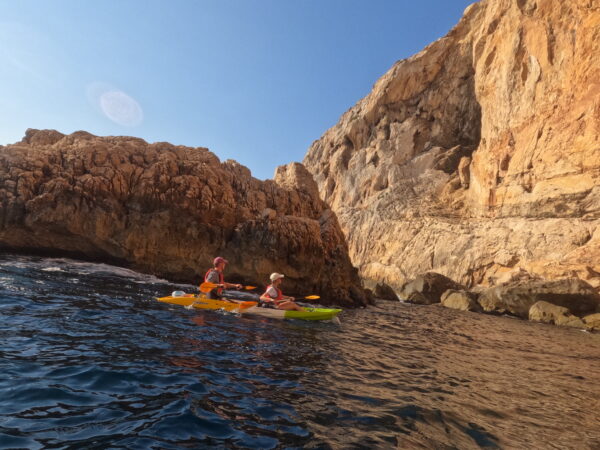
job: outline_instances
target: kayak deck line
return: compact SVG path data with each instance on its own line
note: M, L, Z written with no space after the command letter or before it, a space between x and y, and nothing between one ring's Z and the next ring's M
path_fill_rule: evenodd
M189 309L218 310L224 310L229 312L281 319L294 319L316 321L332 320L337 319L336 323L340 323L336 316L343 310L330 308L307 308L303 311L273 309L259 307L258 302L252 301L230 301L210 299L203 295L199 296L192 294L181 293L183 295L159 297L155 299L161 302L183 306Z

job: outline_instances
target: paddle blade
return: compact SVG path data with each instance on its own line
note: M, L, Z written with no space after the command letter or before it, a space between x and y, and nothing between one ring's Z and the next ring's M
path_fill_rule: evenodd
M304 297L306 299L313 300L320 299L320 296L316 295L312 295Z
M218 287L218 285L213 283L207 282L203 282L199 287L200 291L204 293L207 293L214 289Z
M245 286L243 287L247 290L253 290L258 288L255 286Z

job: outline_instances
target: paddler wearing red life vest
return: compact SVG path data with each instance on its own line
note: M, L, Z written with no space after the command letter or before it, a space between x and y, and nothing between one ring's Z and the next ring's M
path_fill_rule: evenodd
M204 282L208 282L220 285L219 287L212 290L207 294L208 298L215 299L221 299L223 289L232 288L239 289L243 288L241 284L234 284L225 282L223 272L228 261L222 257L218 256L213 261L213 267L207 271L204 278Z
M270 275L271 285L267 286L266 292L260 296L260 307L271 308L286 310L293 310L301 311L305 310L294 302L295 298L290 296L284 296L280 288L284 275L279 273L273 273Z

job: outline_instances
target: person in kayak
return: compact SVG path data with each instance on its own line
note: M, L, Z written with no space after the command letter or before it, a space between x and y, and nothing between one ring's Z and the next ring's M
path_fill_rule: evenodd
M259 307L287 310L291 310L304 311L304 308L301 307L294 302L295 298L290 296L284 296L280 288L284 275L279 273L272 273L270 276L271 284L267 288L264 294L260 295Z
M214 259L212 268L207 271L204 278L204 282L209 282L220 286L210 291L207 295L208 298L213 299L222 299L222 293L223 289L232 288L239 289L243 288L241 284L233 284L224 281L224 276L223 272L228 261L222 257L219 256Z

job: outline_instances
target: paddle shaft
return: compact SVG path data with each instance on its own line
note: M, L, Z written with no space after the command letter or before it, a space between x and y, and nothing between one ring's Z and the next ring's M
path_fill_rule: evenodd
M219 284L208 282L203 282L200 286L200 291L203 292L209 292L212 290L223 286ZM243 286L243 289L250 290L256 289L256 287L254 286Z
M205 293L210 291L216 288L222 287L222 285L217 284L209 282L203 282L200 286L200 290ZM299 297L303 299L314 300L320 299L320 296L316 295L307 295L309 296ZM247 290L252 290L257 288L254 286L243 286L243 288Z

